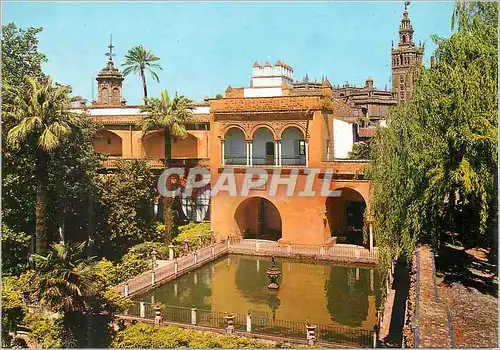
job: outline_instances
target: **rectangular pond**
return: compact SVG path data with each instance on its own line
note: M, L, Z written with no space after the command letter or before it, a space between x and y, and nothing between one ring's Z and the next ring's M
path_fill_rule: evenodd
M281 271L281 276L278 280L280 287L277 291L269 290L267 286L269 282L266 272L271 265L271 258L237 255L227 256L211 262L160 286L142 295L134 297L134 301L160 302L168 305L230 313L245 314L250 311L253 316L292 321L309 322L326 325L352 327L372 330L376 322L376 313L380 300L377 267L335 265L331 263L281 258L276 258L276 265Z

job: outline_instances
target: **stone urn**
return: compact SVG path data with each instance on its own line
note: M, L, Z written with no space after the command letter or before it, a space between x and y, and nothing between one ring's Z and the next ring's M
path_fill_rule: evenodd
M272 259L272 263L271 267L269 267L266 273L270 281L268 285L268 289L273 290L275 290L279 289L279 285L278 285L277 281L281 274L281 272L276 266L275 260L273 255Z
M227 323L226 333L230 334L234 333L234 321L235 315L229 314L224 317Z

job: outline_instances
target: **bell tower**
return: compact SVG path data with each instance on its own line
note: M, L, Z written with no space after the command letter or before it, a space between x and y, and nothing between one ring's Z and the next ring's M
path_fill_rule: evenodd
M413 39L413 35L414 31L409 18L407 8L410 1L406 1L402 19L399 29L399 41L396 49L393 42L391 46L392 65L391 63L392 83L392 91L395 93L398 104L411 98L413 94L418 74L418 70L422 62L424 50L423 45L416 46Z
M107 64L98 74L96 78L98 85L98 96L97 101L93 101L94 106L106 106L115 107L125 105L126 101L123 99L122 92L122 83L124 79L122 74L118 69L114 67L113 59L114 53L113 55L112 35L110 39L109 51L105 55L109 57Z

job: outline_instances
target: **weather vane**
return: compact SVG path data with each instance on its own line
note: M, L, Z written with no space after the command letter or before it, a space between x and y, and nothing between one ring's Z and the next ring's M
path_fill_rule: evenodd
M407 10L407 6L411 5L410 4L410 1L405 1L405 12Z
M110 43L108 47L109 48L109 52L104 55L108 56L110 61L112 61L112 56L116 56L113 54L113 50L114 46L112 44L112 33L110 36Z

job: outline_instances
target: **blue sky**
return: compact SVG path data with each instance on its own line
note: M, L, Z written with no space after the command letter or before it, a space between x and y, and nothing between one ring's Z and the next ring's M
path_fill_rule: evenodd
M73 87L73 94L92 99L92 84L96 95L95 75L105 66L107 59L104 55L112 32L116 65L123 63L126 50L140 43L161 58L160 84L148 77L148 95L158 97L161 89L186 95L199 102L206 96L224 92L227 86L248 86L254 61L283 61L294 67L295 79L300 79L307 73L312 78L328 77L332 84L344 84L347 80L350 84L363 85L366 77L371 76L378 88L390 87L390 54L391 40L398 41L398 30L405 2L154 2L8 2L2 1L2 23L15 22L18 27L43 27L43 32L39 34L39 50L48 56L48 61L44 66L44 71L56 80ZM425 63L435 47L430 37L433 33L445 37L451 35L450 22L453 2L414 2L409 5L409 12L414 31L415 42L426 42ZM141 103L142 92L140 76L128 76L124 82L124 96L129 104Z

